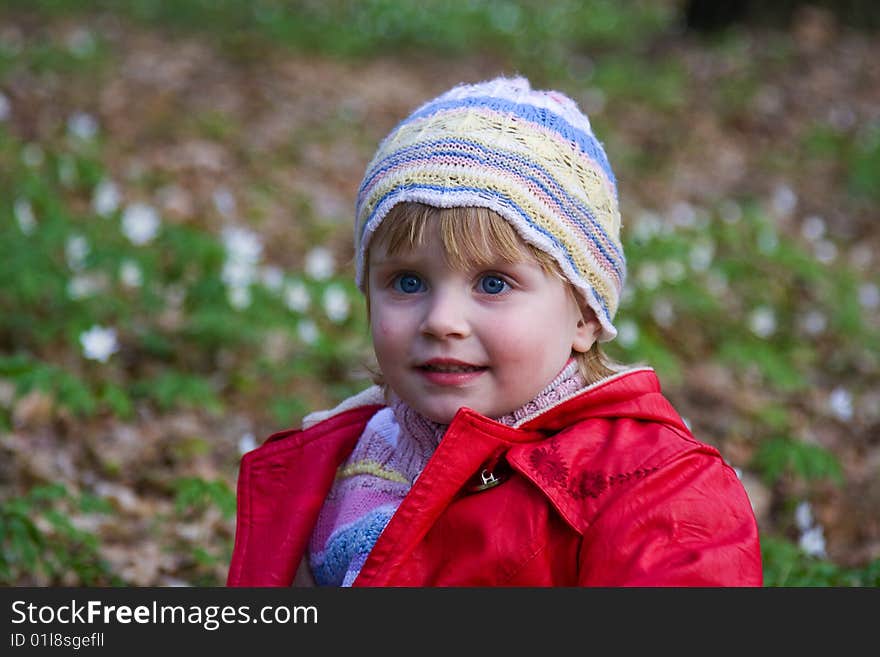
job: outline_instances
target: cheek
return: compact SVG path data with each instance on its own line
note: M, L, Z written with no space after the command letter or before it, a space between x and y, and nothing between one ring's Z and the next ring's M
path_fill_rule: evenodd
M511 365L517 365L534 360L536 349L540 349L540 340L536 339L534 332L528 328L520 327L512 328L510 324L499 323L493 325L489 338L484 343L493 352L493 356L497 358L503 358L503 361Z
M372 316L370 324L372 338L374 349L377 352L377 356L394 351L396 347L402 346L401 326L391 318L382 314L376 314Z
M494 357L502 360L513 370L524 367L529 368L539 367L545 360L554 361L569 354L571 343L570 337L563 326L544 323L524 323L518 317L510 321L494 323L491 327L484 344L489 345Z
M371 329L375 337L380 337L390 338L401 332L402 323L390 313L384 312L373 313L370 323Z

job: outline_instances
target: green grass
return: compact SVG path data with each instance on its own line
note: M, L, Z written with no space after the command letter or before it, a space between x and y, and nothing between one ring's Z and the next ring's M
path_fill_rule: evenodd
M181 32L198 32L216 41L229 54L249 59L273 46L348 58L390 53L415 52L451 57L469 55L476 49L502 57L524 72L535 77L568 75L572 70L572 55L586 49L619 49L650 41L654 36L670 28L677 16L675 2L660 2L593 0L586 2L567 0L550 3L527 3L498 0L453 1L447 0L408 1L386 0L307 2L282 2L278 0L181 0L174 2L147 0L69 2L64 0L8 0L7 8L48 17L78 16L95 17L107 12L150 26Z

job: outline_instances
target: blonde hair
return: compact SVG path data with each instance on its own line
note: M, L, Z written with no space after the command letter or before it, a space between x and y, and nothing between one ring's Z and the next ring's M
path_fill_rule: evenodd
M426 240L426 226L436 223L439 227L444 256L450 267L460 270L473 265L488 265L499 258L507 262L521 262L531 256L547 273L557 277L564 282L585 318L594 314L563 274L553 257L521 239L511 224L494 211L479 207L462 207L440 208L413 202L404 202L394 206L383 219L373 235L365 257L364 287L369 315L369 249L381 244L391 256L421 247ZM588 384L594 383L618 371L621 367L606 356L597 340L587 352L571 352L578 363L579 369ZM373 376L375 383L382 384L381 374L376 367Z

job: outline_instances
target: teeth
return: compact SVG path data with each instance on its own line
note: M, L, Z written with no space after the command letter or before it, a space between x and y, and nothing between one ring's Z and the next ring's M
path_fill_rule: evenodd
M453 373L454 372L469 372L478 370L482 368L474 366L439 365L429 365L425 368L433 371Z

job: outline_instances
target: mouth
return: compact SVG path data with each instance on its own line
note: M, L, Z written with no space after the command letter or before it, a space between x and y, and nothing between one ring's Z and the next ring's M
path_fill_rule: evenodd
M432 359L416 366L416 368L424 372L433 373L474 373L483 371L489 368L482 366L451 359Z
M487 366L477 365L452 359L432 359L419 364L415 368L425 382L433 386L438 386L442 388L454 388L467 387L479 380L489 368Z

